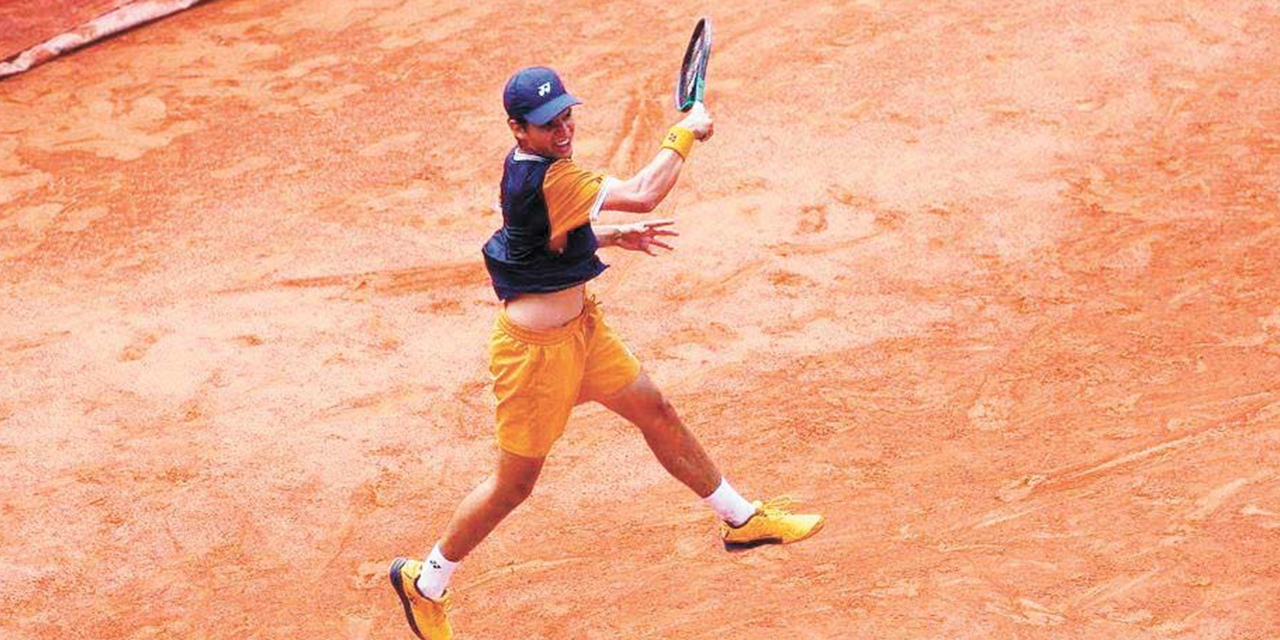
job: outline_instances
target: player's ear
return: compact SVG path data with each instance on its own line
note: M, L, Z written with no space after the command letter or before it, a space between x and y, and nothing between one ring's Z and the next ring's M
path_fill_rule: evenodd
M513 118L508 118L508 124L513 134L517 140L523 142L527 135L527 121Z

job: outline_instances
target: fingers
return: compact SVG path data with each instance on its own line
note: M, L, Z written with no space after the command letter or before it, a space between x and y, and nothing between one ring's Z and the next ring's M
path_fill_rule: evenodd
M661 237L675 237L680 235L677 231L663 228L675 224L675 219L658 219L635 222L620 226L622 237L618 245L629 250L641 251L651 256L657 256L654 247L674 252L674 246L656 238Z
M672 221L656 221L651 223L647 222L638 223L635 232L643 234L650 237L655 236L680 236L679 232L673 230L661 228L675 223Z
M675 219L660 219L656 220L643 221L625 224L622 229L624 233L639 233L649 235L679 235L677 231L661 228L675 224Z
M658 219L654 220L648 220L635 223L648 228L659 227L673 225L676 221L673 219Z
M636 232L650 237L655 236L680 236L679 232L672 230L653 228L642 228L635 231Z
M640 248L646 253L651 256L655 256L657 255L652 248L657 247L665 249L672 252L674 248L662 241L648 237L643 237L640 242Z
M664 249L668 251L674 251L674 247L662 241L646 235L644 236L635 237L621 243L619 246L630 250L641 251L651 256L655 256L659 255L652 249L655 247Z
M680 125L690 129L698 140L705 140L711 136L714 123L710 112L702 102L695 102L693 106L684 118L680 121Z

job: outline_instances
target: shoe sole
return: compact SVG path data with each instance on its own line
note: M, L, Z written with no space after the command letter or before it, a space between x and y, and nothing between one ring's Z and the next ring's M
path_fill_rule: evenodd
M825 524L825 519L821 520L804 536L791 541L787 541L781 538L764 538L742 542L733 542L725 541L723 542L725 550L729 552L737 552L744 551L767 545L778 544L793 544L811 538L822 530Z
M785 541L779 538L764 538L745 542L732 542L726 541L723 543L726 551L731 552L735 552L744 551L767 545L777 544L781 544Z
M427 640L423 635L417 626L413 616L411 603L407 594L405 591L404 582L401 572L403 565L407 562L407 558L396 558L391 565L389 573L391 583L397 594L403 606L407 621L415 635L422 640Z

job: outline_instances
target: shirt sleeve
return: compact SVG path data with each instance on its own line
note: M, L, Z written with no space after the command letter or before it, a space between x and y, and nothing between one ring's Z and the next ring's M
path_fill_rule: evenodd
M569 159L557 160L548 170L543 181L543 193L547 206L551 235L549 242L551 248L557 250L563 249L566 237L569 232L597 218L608 189L615 181L606 174L583 169Z

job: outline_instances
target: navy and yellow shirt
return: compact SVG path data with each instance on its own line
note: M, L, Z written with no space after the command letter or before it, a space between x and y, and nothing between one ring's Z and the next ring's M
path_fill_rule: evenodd
M611 179L607 175L582 169L570 159L553 160L520 152L517 147L506 157L501 187L502 227L493 234L483 248L485 262L497 296L505 302L523 293L544 293L562 290L592 280L608 267L596 257L597 241L590 224L598 215Z

